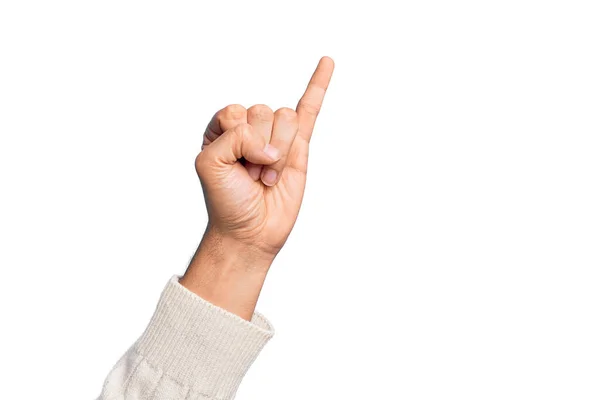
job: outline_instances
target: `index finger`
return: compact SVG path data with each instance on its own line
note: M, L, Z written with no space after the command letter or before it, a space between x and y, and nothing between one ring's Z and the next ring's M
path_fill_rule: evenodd
M216 112L210 121L205 131L202 147L203 148L213 142L226 131L233 128L239 124L247 122L247 112L246 108L238 104L231 104Z
M308 142L310 141L315 123L323 102L324 97L334 70L334 63L332 59L328 57L322 57L319 62L318 66L313 74L304 94L300 100L296 109L298 117L299 127L298 135Z

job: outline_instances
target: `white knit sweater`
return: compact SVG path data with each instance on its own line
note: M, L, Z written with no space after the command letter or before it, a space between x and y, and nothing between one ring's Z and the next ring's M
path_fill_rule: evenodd
M254 313L251 322L214 305L188 290L179 283L179 276L175 275L169 280L162 293L154 314L145 331L117 363L107 377L99 400L201 400L224 400L234 398L243 377L264 346L274 334L273 328L267 319L258 313Z

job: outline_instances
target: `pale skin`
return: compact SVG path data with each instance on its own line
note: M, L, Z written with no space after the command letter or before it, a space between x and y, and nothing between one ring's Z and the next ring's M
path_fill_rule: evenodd
M332 58L322 57L295 110L288 108L279 108L274 112L267 105L255 105L247 109L240 105L230 105L217 112L208 125L203 140L202 150L195 159L195 167L203 189L208 215L208 223L201 242L180 283L191 291L208 301L247 320L251 319L267 273L276 256L285 243L296 221L303 198L307 171L309 146L316 120L334 69Z

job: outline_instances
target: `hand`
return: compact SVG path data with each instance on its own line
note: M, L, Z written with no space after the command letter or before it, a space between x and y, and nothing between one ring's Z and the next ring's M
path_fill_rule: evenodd
M214 303L215 297L222 297L215 285L215 281L227 282L229 295L232 290L250 291L247 297L255 300L245 304L245 309L237 311L247 318L251 315L257 297L265 275L273 260L288 238L298 215L305 187L309 145L316 119L322 104L334 67L333 60L324 56L320 61L296 109L281 108L274 112L268 106L256 105L247 110L239 105L231 105L216 113L206 129L202 149L195 161L195 166L203 188L209 219L208 225L201 244L181 282L189 288L193 288ZM249 276L255 277L256 285L249 285ZM231 281L238 282L237 289L231 287ZM233 275L245 277L240 283Z

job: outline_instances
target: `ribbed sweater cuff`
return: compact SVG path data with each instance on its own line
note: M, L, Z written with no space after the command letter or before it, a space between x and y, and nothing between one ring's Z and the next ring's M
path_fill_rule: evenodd
M256 311L250 322L203 299L179 284L179 276L174 275L168 282L163 291L154 314L147 328L136 344L136 351L147 359L149 363L181 384L208 397L219 399L232 399L242 379L264 346L274 334L274 329L267 319Z

